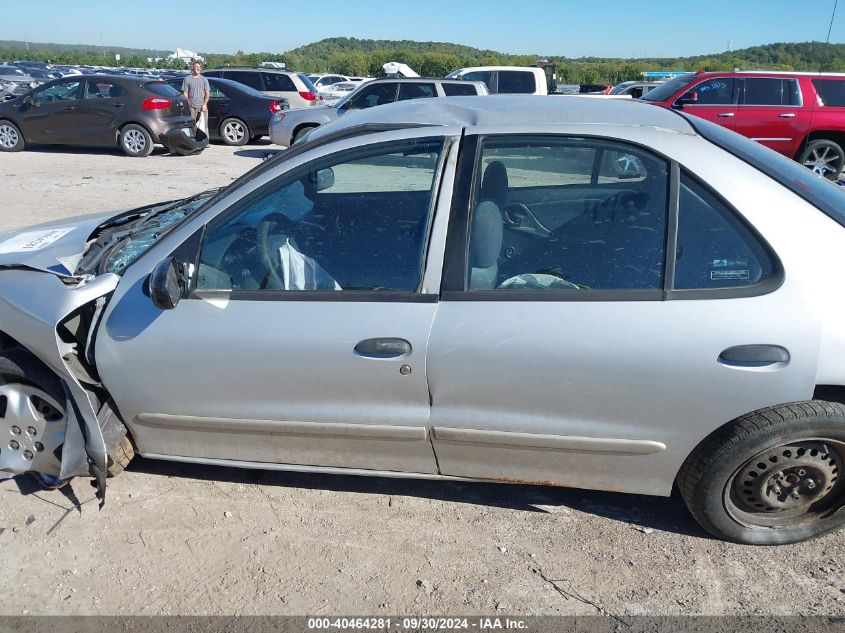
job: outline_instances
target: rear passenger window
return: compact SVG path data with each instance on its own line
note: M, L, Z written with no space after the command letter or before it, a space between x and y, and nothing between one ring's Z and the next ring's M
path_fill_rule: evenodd
M248 86L260 91L263 90L260 76L258 72L242 71L225 71L225 76L224 78L232 80Z
M413 82L411 83L399 83L399 100L409 100L413 99L437 97L436 89L434 84Z
M493 71L473 71L460 76L462 80L471 81L480 81L486 84L488 91L492 92L493 82Z
M765 105L786 106L799 104L797 80L792 79L770 78L745 78L744 83L744 92L743 105Z
M581 139L489 139L484 142L473 205L467 275L469 290L530 291L564 290L583 293L586 300L589 291L606 290L661 289L663 285L664 249L668 200L668 165L664 160L641 149L621 143Z
M397 84L392 82L372 85L363 88L353 97L347 102L346 107L350 109L364 109L388 103L395 102L396 96Z
M477 94L475 86L471 85L456 83L444 83L442 85L446 96L473 96Z
M679 216L675 274L675 289L707 289L730 288L749 286L760 282L773 275L773 263L763 247L739 219L720 201L688 176L682 175L679 199Z
M287 75L279 73L261 73L265 85L264 90L268 92L297 92L297 89L292 79Z
M523 71L498 71L498 94L529 94L534 93L536 89L534 75L531 73Z
M845 107L845 80L833 79L814 79L812 82L818 94L820 105L830 107Z

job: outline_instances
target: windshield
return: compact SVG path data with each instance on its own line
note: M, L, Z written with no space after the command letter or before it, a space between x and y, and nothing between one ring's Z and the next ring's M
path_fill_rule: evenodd
M758 143L711 122L695 116L681 113L702 137L724 149L758 169L799 196L812 204L841 225L845 227L845 188L836 184L798 163Z
M103 267L103 272L121 274L131 264L147 251L162 237L184 219L195 212L217 193L217 190L210 190L186 199L153 207L144 217L129 226L120 227L120 236L117 246L110 251Z
M647 101L664 101L670 97L679 90L693 82L696 76L696 73L687 73L689 74L680 75L669 80L659 85L640 98Z

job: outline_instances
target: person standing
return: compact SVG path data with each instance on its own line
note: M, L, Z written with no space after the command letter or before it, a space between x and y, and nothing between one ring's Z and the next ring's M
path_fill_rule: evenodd
M207 134L207 109L210 96L210 88L208 80L201 74L202 68L202 63L198 60L194 60L191 65L191 75L186 76L183 81L182 90L183 94L188 101L192 117L197 123L198 127Z

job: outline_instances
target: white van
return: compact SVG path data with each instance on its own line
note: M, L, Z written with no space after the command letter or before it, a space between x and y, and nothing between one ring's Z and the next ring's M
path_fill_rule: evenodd
M548 91L546 74L543 69L535 67L497 66L482 66L480 67L470 67L458 69L445 76L448 78L481 81L487 85L490 94L520 94L547 95Z

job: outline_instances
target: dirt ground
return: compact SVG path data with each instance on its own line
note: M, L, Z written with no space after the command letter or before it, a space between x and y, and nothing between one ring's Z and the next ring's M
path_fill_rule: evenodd
M298 614L486 614L653 615L706 614L845 615L845 532L794 547L756 548L717 542L696 526L680 500L524 486L305 475L176 464L137 459L121 477L110 481L106 506L99 512L89 481L78 480L62 491L43 492L29 487L28 480L0 482L0 549L2 561L0 614ZM146 159L126 159L115 151L50 149L0 155L2 206L0 232L42 221L89 212L132 207L224 185L258 163L274 146L251 145L236 149L213 146L198 156L183 158L157 153Z

